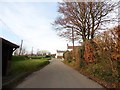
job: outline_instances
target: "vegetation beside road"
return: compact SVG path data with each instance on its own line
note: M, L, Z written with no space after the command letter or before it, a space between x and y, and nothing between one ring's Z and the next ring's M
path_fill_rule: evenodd
M83 61L84 62L80 62L83 60L80 60L79 64L76 60L70 59L72 60L68 59L70 60L64 60L63 62L73 68L80 72L81 74L85 75L93 80L94 80L103 86L107 88L116 88L120 87L120 82L119 84L120 80L119 73L120 67L120 63L119 61L115 63L114 64L115 67L117 67L115 72L113 74L112 68L111 70L111 65L109 64L109 60L105 59L101 58L103 59L98 59L100 60L95 63L91 63L87 64Z
M10 70L9 76L8 74L5 78L4 76L3 83L4 81L3 85L4 83L3 87L8 87L6 88L10 87L14 87L16 84L18 82L22 80L27 76L33 72L40 69L46 65L49 64L49 59L50 61L51 57L46 57L34 56L28 57L30 56L13 56L12 59L11 68L11 72Z
M50 60L51 58L51 56L47 55L45 56L13 56L12 58L13 62L15 60L25 60L29 59L27 60L32 59L37 59L42 60L42 59L46 60Z
M45 55L47 56L28 56L29 59L41 59L42 61L42 59L46 60L50 60L51 58L51 56L49 55Z
M70 48L68 44L68 50L64 54L65 63L75 68L83 73L86 73L88 77L92 75L94 79L95 78L108 82L103 86L110 88L114 88L119 86L120 82L119 70L120 70L120 44L120 24L115 24L118 26L113 25L111 29L111 27L107 27L107 24L111 26L111 23L116 23L116 15L113 15L113 17L110 17L110 13L111 14L118 8L118 4L114 2L115 3L111 3L106 1L102 2L70 2L72 3L65 2L58 4L58 13L62 15L60 17L55 19L53 23L54 26L56 31L57 31L59 36L65 38L73 42L73 47L71 47L72 51L69 51ZM75 46L75 41L79 43L79 47ZM100 80L95 80L98 81Z
M11 70L11 74L15 74L25 72L29 72L37 70L41 67L49 63L48 59L49 60L52 58L50 57L35 56L13 56L12 61Z
M91 77L96 81L100 83L104 86L108 88L116 88L120 87L120 74L119 76L120 68L120 42L117 41L120 41L120 25L119 25L98 35L93 39L92 40L88 40L84 41L82 45L77 48L76 46L75 49L71 51L67 51L64 53L65 63L66 63L71 66L75 68L82 73L83 73L89 77Z

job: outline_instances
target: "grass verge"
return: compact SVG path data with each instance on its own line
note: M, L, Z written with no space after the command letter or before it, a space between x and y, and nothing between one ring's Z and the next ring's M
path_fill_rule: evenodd
M120 85L117 81L118 81L117 78L118 77L113 77L111 74L110 70L108 68L107 71L101 72L99 71L101 70L105 70L101 68L103 67L99 67L100 66L101 66L103 65L96 64L92 64L85 66L87 67L80 68L76 67L76 65L74 61L68 62L70 61L63 61L63 63L73 68L82 74L86 76L90 79L94 80L95 81L101 85L105 88L117 88L115 89L117 90L118 87L119 89ZM98 66L100 69L97 73L98 68ZM97 68L97 69L93 69L93 68ZM95 70L97 71L94 71Z
M39 70L48 64L49 64L48 58L38 59L27 59L19 60L21 59L16 59L16 56L15 59L12 60L11 68L11 72L5 77L3 77L3 86L1 87L6 88L13 88L14 87L20 82L27 76L33 72Z
M38 60L40 59L33 59L29 60L30 59L26 60L13 60L11 68L11 74L13 74L25 72L37 70L38 68L42 66L48 62L48 60L42 59Z

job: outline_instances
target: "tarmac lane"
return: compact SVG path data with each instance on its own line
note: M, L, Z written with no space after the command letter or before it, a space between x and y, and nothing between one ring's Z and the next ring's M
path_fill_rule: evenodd
M27 77L26 77L24 81L17 86L16 88L104 88L96 82L79 73L79 72L68 66L64 64L64 63L57 59L52 59L51 61L50 59L50 64L49 64L42 69L33 73Z

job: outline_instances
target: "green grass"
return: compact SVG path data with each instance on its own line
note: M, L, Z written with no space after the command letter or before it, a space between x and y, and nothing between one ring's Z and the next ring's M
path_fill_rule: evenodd
M28 56L29 58L34 59L41 59L45 57L40 56Z
M13 55L12 60L20 60L33 59L43 59L50 60L51 58L51 56L45 56L47 57L43 56L14 56Z
M12 56L12 60L25 60L30 58L27 56Z
M48 58L43 58L45 59L29 59L23 60L25 59L21 60L16 59L12 60L11 70L11 74L14 74L26 72L31 72L37 70L41 67L49 63L50 62L46 59Z
M41 59L50 60L51 59L50 55L49 57L37 56L28 56L29 59Z
M4 82L3 87L7 88L11 87L9 88L13 87L12 88L16 86L18 84L27 76L33 72L37 70L39 70L43 67L49 63L49 62L48 58L36 59L31 59L27 56L13 56L12 59L11 66L11 70L9 74L9 76L8 74L5 78L4 76L3 82L3 84Z

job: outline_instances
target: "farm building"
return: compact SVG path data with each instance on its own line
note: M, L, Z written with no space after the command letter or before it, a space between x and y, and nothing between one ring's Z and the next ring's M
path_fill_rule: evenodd
M57 49L56 58L61 59L63 59L63 53L66 51L58 50Z
M18 47L19 49L19 46L11 42L0 37L0 44L2 44L2 76L5 76L9 73L10 69L10 68L12 57L13 50L14 52Z
M67 50L69 51L73 50L73 46L69 46L67 43ZM74 48L77 48L81 46L79 46L74 46Z

